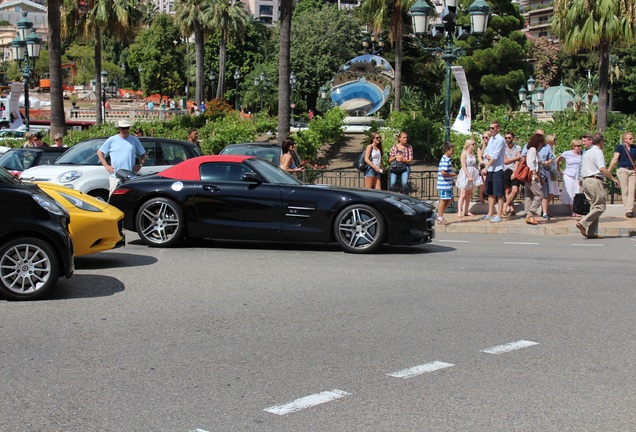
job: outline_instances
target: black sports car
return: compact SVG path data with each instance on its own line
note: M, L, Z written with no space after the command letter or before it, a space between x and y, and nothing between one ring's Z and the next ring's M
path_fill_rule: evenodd
M68 229L70 217L68 212L35 184L23 183L14 177L3 168L0 168L0 206L4 209L0 213L0 295L13 300L29 300L38 298L46 294L56 283L60 276L71 277L74 271L73 254L73 245Z
M304 184L272 164L253 156L220 155L198 157L180 163L157 174L134 179L120 185L111 195L109 203L125 212L124 228L138 233L143 242L151 246L172 246L184 237L199 238L328 243L337 241L346 252L361 253L374 251L384 243L392 245L410 245L430 242L434 237L435 212L432 205L420 200L390 192Z

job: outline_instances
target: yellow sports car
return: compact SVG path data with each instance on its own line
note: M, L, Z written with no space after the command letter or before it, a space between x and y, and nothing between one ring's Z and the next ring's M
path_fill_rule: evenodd
M91 254L124 246L125 240L122 228L122 221L124 214L117 208L93 197L61 185L45 182L36 182L38 186L66 209L70 215L69 231L73 240L76 257Z

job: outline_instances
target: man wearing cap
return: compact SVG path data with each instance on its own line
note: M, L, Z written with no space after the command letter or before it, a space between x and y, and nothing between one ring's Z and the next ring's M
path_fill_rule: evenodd
M610 179L617 185L619 185L618 181L605 166L604 156L602 150L604 146L604 137L600 134L595 134L592 139L592 147L582 156L581 165L582 185L583 191L590 205L590 212L582 218L576 226L584 237L588 238L597 239L602 238L598 233L598 227L599 219L606 209L606 194L604 186L604 178Z
M108 138L97 152L98 157L101 163L110 174L110 194L114 191L120 182L115 175L118 170L123 169L139 172L147 157L145 150L138 138L130 135L130 129L131 125L128 120L123 119L118 122L118 127L119 133ZM135 158L139 157L139 162L135 166ZM110 156L110 165L106 159L106 156Z

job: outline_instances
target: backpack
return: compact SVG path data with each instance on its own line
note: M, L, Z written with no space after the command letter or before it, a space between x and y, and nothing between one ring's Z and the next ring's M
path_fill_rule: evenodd
M368 165L365 160L366 154L366 147L358 156L354 162L354 167L360 171L364 172L368 169Z

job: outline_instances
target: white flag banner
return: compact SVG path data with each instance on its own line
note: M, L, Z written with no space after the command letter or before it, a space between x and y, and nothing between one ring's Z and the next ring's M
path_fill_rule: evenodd
M452 66L452 70L461 92L462 98L461 106L457 117L451 129L459 133L469 135L471 131L471 110L469 90L465 72L462 66Z

